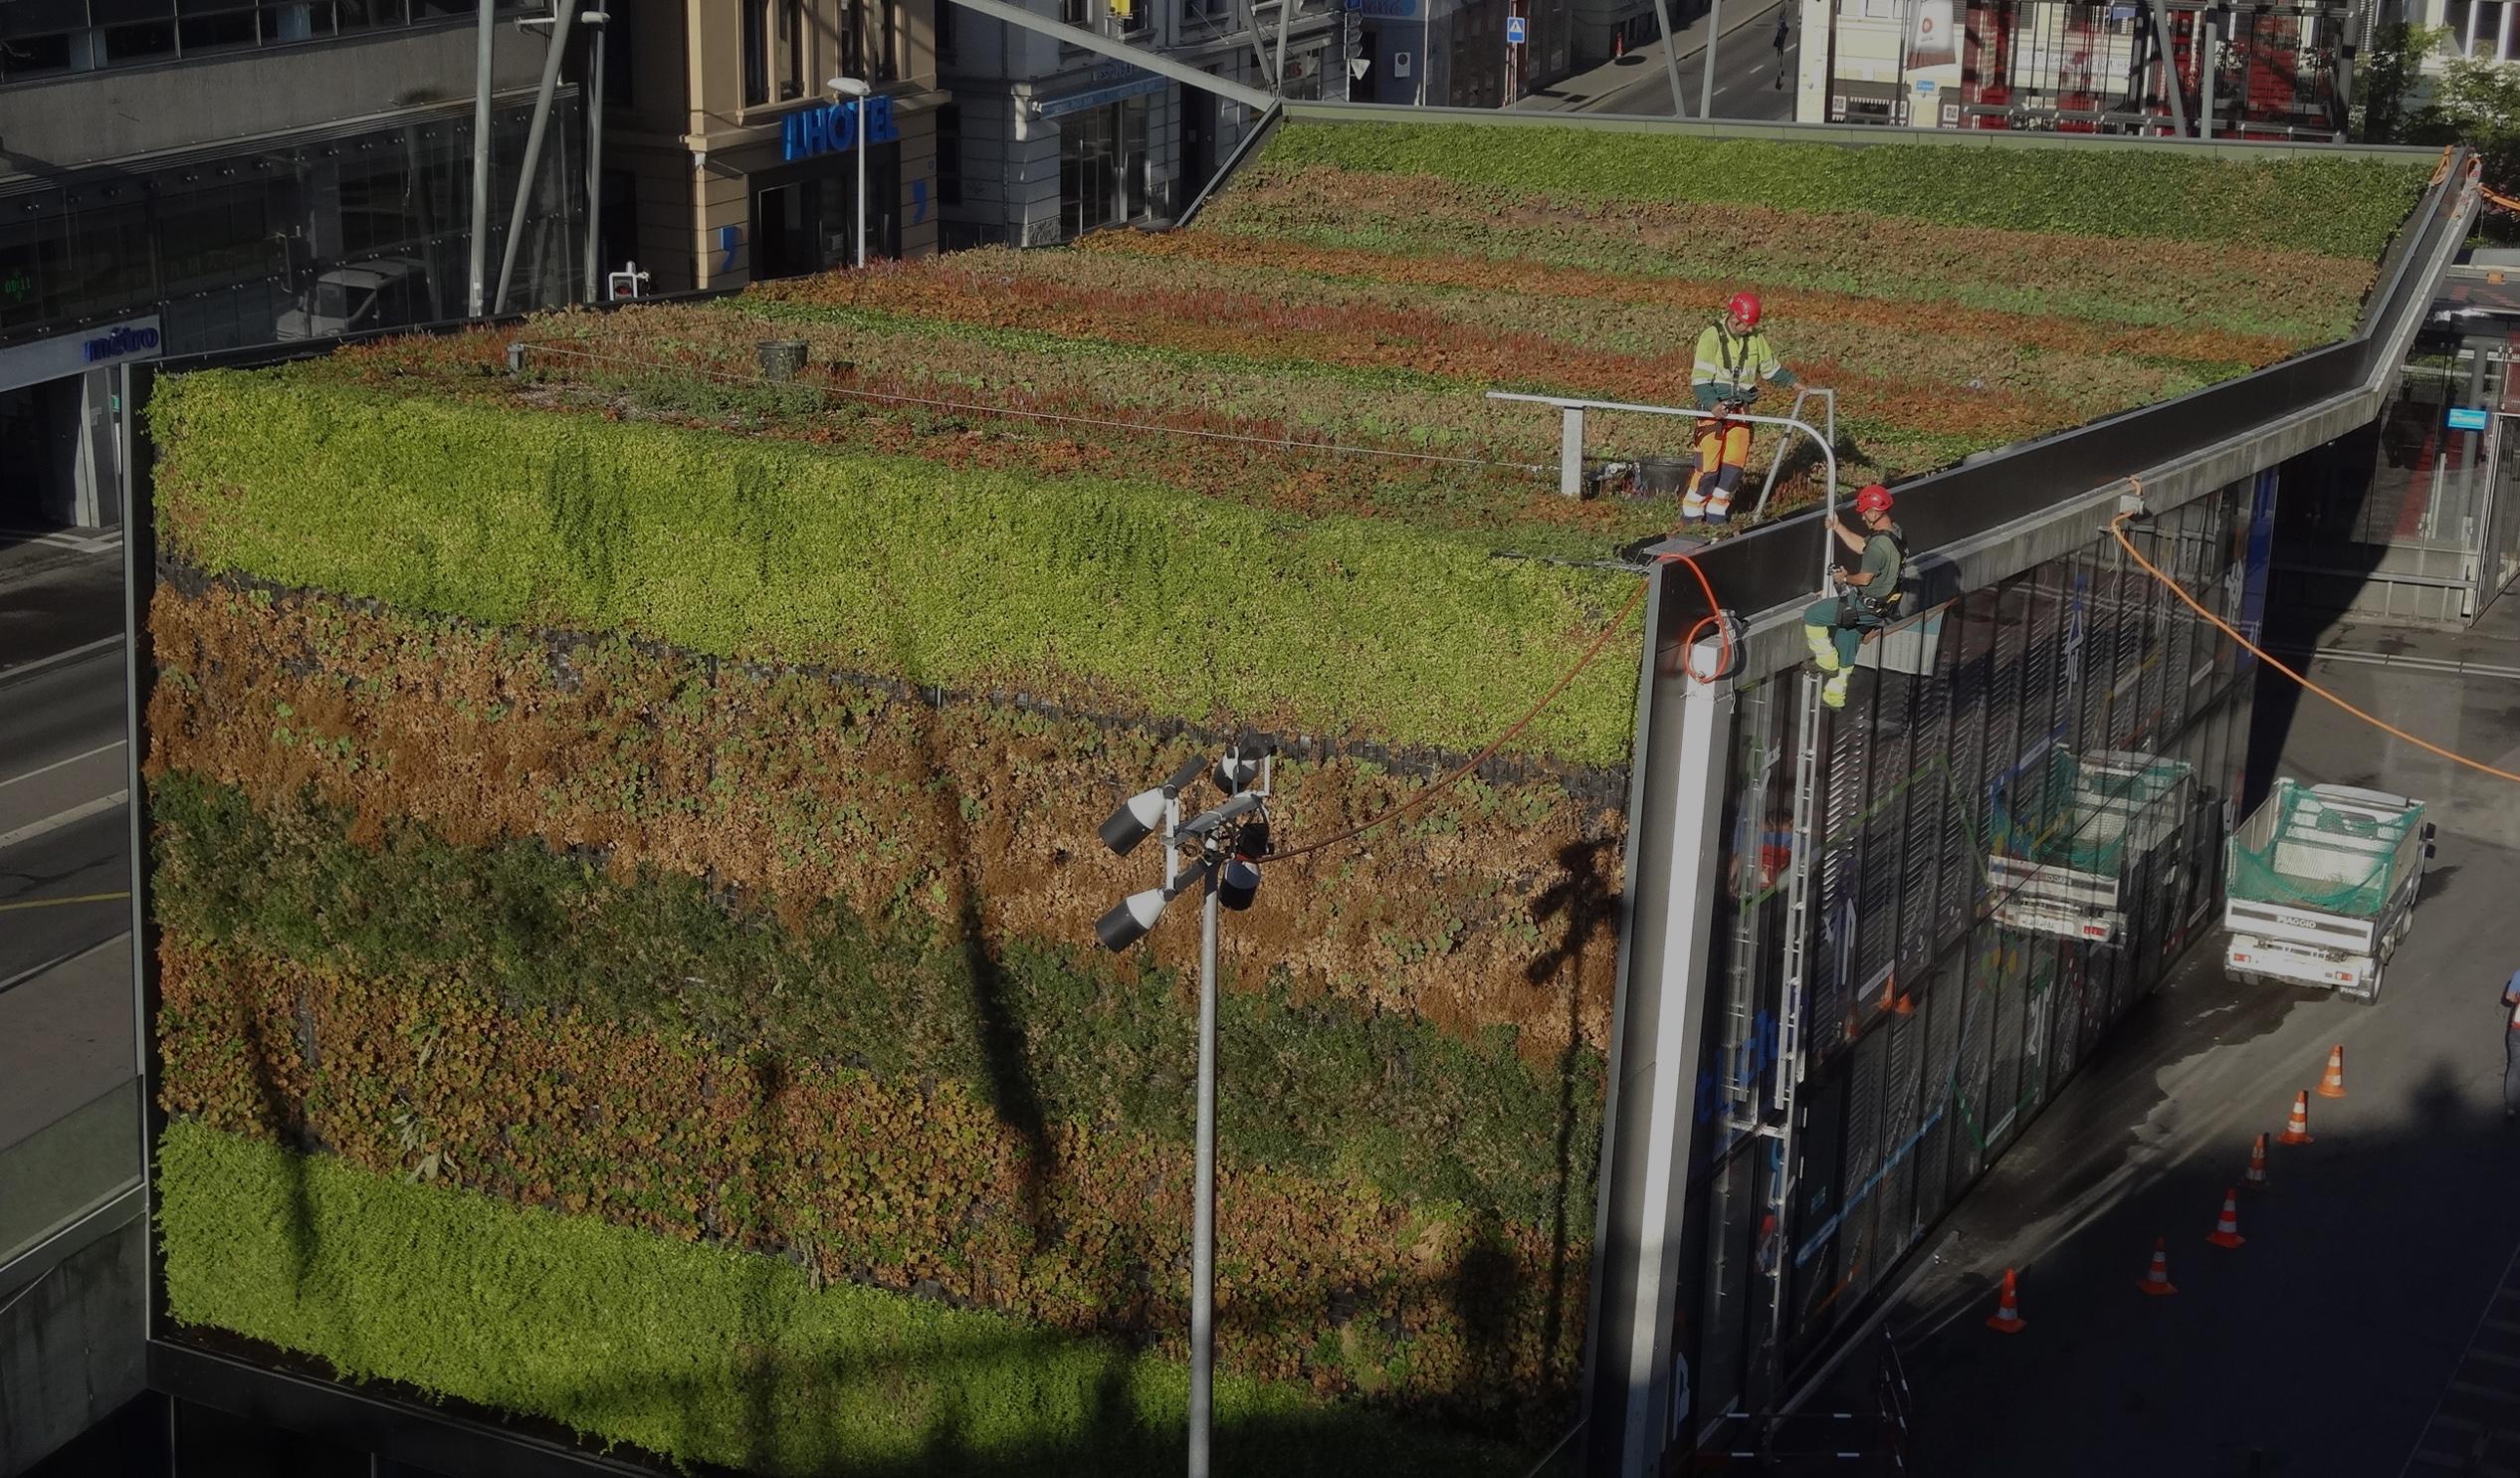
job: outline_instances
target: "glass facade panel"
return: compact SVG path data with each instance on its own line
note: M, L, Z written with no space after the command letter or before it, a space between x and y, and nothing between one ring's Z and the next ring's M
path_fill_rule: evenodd
M467 307L471 122L468 109L345 137L289 144L56 188L25 197L0 230L0 343L71 332L88 322L156 312L169 354L460 317ZM546 307L576 300L583 224L577 116L573 108L547 136L509 307ZM513 198L531 106L523 104L494 113L495 200L488 255L495 269L504 251L507 201Z
M1696 1381L1695 1420L1767 1401L1797 1361L1821 1349L2089 1056L2102 1034L2150 990L2209 921L2226 811L2243 757L2250 671L2223 658L2225 643L2103 536L2055 560L1927 612L1869 644L1846 708L1825 718L1815 803L1804 1068L1789 1129L1773 1110L1775 1023L1785 1007L1783 971L1799 671L1746 683L1737 691L1700 1092L1690 1186L1682 1342ZM2248 580L2250 484L2235 485L2162 516L2138 545L2212 608L2237 613ZM2182 776L2156 805L2113 813L2093 797L2156 792L2101 790L2045 814L2035 869L2009 869L2011 895L1988 887L1994 860L2021 852L2021 783L2107 749L2133 774ZM2120 921L2101 938L2011 905L2066 886L2100 888ZM1770 1312L1783 1297L1782 1351L1769 1343Z

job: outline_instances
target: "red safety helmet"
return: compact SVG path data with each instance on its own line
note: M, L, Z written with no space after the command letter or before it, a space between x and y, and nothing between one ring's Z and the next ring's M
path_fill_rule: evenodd
M1728 306L1728 317L1745 328L1754 327L1760 322L1762 308L1761 301L1755 293L1745 292L1736 293L1730 300Z
M1859 515L1890 512L1894 502L1888 488L1876 482L1861 489L1854 500L1854 508Z

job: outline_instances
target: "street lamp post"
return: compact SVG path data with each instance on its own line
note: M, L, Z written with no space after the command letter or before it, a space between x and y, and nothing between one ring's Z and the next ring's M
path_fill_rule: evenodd
M1164 848L1163 886L1131 895L1103 916L1095 928L1103 947L1118 951L1135 944L1155 925L1168 901L1197 883L1203 890L1194 1161L1190 1387L1187 1417L1187 1473L1190 1478L1209 1478L1212 1425L1215 1079L1219 909L1247 910L1259 884L1258 861L1268 849L1265 802L1271 793L1271 758L1230 746L1212 768L1212 778L1228 799L1187 822L1181 820L1180 793L1210 767L1203 756L1189 759L1162 784L1135 794L1112 813L1099 832L1107 847L1123 857L1160 827ZM1184 870L1180 854L1194 847L1197 861Z
M854 224L854 266L861 269L866 266L867 172L867 122L868 101L874 89L867 81L853 77L835 76L827 84L834 93L853 100L853 148L856 155L856 178Z

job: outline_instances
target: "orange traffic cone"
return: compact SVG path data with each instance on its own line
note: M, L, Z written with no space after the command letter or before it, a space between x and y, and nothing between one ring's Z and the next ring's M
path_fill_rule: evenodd
M2315 1142L2308 1130L2307 1105L2308 1092L2298 1092L2290 1115L2287 1128L2278 1138L2278 1142L2288 1145L2305 1145Z
M2255 1138L2248 1166L2243 1181L2255 1188L2266 1188L2269 1183L2267 1171L2267 1136L2261 1133Z
M1910 999L1897 991L1895 973L1885 979L1884 991L1878 1009L1897 1015L1912 1015L1914 1008Z
M2236 1248L2246 1240L2237 1230L2236 1219L2236 1189L2226 1189L2226 1194L2216 1228L2207 1239L2211 1244L2226 1248Z
M2147 1274L2139 1283L2139 1289L2147 1295L2160 1296L2175 1294L2177 1290L2169 1281L2166 1256L2166 1238L2157 1238L2156 1248Z
M2018 1314L2015 1272L2008 1268L2003 1275L1998 1311L1985 1322L1989 1328L2007 1335L2018 1333L2027 1326Z
M2347 1095L2343 1078L2343 1062L2342 1047L2340 1043L2331 1048L2323 1080L2317 1091L2320 1096L2339 1100Z

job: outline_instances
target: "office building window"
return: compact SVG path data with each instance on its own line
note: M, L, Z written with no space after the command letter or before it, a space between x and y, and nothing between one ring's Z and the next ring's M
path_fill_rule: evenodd
M769 7L774 0L741 0L742 34L743 104L748 106L761 106L769 103L770 55Z
M1089 27L1093 19L1093 0L1062 0L1062 19L1068 26Z
M959 206L962 202L961 131L958 105L946 104L936 112L938 197L943 206Z
M141 65L248 49L299 45L388 28L468 23L478 15L476 0L0 0L0 84L114 66ZM542 10L548 0L496 0L500 15L519 15Z
M869 0L851 0L841 29L843 72L878 84L898 81L899 11L895 3L873 3Z
M779 96L782 101L798 99L805 94L805 35L802 0L780 0L779 43L781 58L781 76Z

